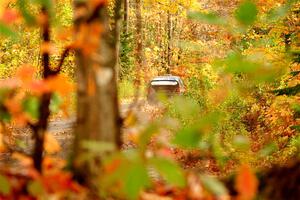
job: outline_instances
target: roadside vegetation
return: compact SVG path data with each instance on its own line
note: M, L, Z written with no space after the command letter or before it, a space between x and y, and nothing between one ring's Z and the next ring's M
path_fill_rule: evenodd
M298 0L123 0L1 0L0 7L0 199L40 200L55 199L111 199L172 200L189 199L193 200L226 199L252 200L257 199L300 199L299 187L300 109L299 95L300 89L300 43L299 39L300 5ZM185 93L169 98L163 94L158 95L159 102L153 103L147 101L149 83L155 77L168 74L178 76L184 81Z

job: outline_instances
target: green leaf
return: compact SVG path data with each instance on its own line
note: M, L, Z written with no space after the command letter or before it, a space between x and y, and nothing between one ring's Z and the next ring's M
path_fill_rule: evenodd
M198 117L200 110L199 104L194 100L190 98L184 98L180 96L174 98L172 103L174 103L171 105L175 107L173 108L177 114L179 114L181 117L189 119L189 118L194 117Z
M225 25L226 23L227 22L216 13L211 12L209 13L193 12L189 12L188 14L188 18L196 20L210 24L221 25Z
M40 114L39 112L40 104L38 97L33 96L29 96L31 97L28 97L24 100L22 105L23 107L24 112L25 112L30 115L33 119L38 119Z
M145 151L147 147L148 143L149 143L152 136L158 129L157 125L155 124L151 124L146 127L146 128L141 134L139 138L139 147L141 151Z
M287 14L289 10L289 6L285 5L278 7L271 10L267 13L267 22L275 22L285 17Z
M150 165L151 163L154 167L162 176L169 184L172 184L176 186L183 187L185 186L185 180L183 172L177 163L171 160L162 158L154 158L150 160Z
M0 174L0 193L6 195L10 193L11 189L9 182L6 177Z
M300 73L300 69L299 71L294 71L290 72L290 75L294 77L295 76L296 76Z
M223 116L222 113L216 111L208 113L199 120L197 125L200 130L207 129L208 127L212 127L217 126L219 121L220 121Z
M225 187L222 182L221 182L217 179L214 177L205 175L201 175L203 176L200 176L200 181L201 179L202 183L207 190L211 192L215 195L219 196L226 195L227 193L227 191Z
M82 148L87 150L91 152L92 153L100 153L111 152L115 150L115 148L114 144L108 142L104 142L91 140L86 140L81 142L81 146Z
M258 64L247 60L244 56L239 53L235 52L233 52L228 55L225 61L226 66L225 71L229 73L251 73L256 71L259 67L259 65Z
M38 181L32 181L28 184L27 188L30 194L35 197L41 197L42 194L43 196L44 190L43 185Z
M43 6L47 8L47 9L51 9L53 5L52 4L52 0L35 0L36 2L37 3L38 3Z
M63 99L58 95L60 94L54 93L53 93L51 97L50 108L51 112L53 113L57 113L59 111L60 107L63 102Z
M235 16L236 18L241 24L246 25L252 25L255 21L257 18L258 11L256 6L252 1L248 0L246 0L238 7L235 13Z
M11 116L6 110L0 109L0 120L4 122L10 122L11 118Z
M266 18L267 23L273 23L279 21L277 20L282 20L283 18L287 16L287 14L288 14L295 3L299 2L299 0L288 0L286 3L278 7L271 9L267 14Z
M17 36L17 34L12 30L4 24L0 22L0 34L7 37L11 37L16 38Z
M201 138L201 134L200 134L198 129L194 128L183 128L176 134L174 139L173 142L177 145L184 148L188 148L191 149L196 148L200 145L199 144Z
M297 131L298 132L300 132L300 126L298 125L293 125L295 126L291 126L290 128Z
M278 150L278 146L274 143L269 143L271 144L266 145L263 149L259 151L259 155L262 157L265 157L270 155L276 151Z
M296 104L292 104L291 106L296 115L293 117L298 118L300 115L300 104L294 103Z
M233 143L235 148L242 150L248 150L250 146L249 139L246 137L242 135L238 135L234 137L234 139Z
M53 1L51 0L35 0L35 4L36 3L46 8L48 12L48 14L49 12L51 16L52 15L54 10L53 9Z
M151 185L150 182L150 181L146 167L144 166L142 162L133 162L135 163L130 163L130 166L125 170L124 183L124 191L126 195L128 198L133 200L138 199L139 194L143 189L148 187Z
M282 89L274 90L273 93L278 96L282 95L293 96L299 93L300 91L300 84L297 84L296 86L284 88Z
M36 20L34 16L32 15L31 14L29 10L28 11L29 3L28 5L28 0L17 0L17 2L18 8L21 13L27 24L32 25L36 23Z

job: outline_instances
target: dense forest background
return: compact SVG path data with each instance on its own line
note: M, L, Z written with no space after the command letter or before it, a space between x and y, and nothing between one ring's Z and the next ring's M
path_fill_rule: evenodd
M0 152L0 199L140 199L144 200L187 199L197 200L204 199L299 199L300 174L299 163L300 69L300 28L300 2L295 0L134 0L1 0L0 5ZM161 94L159 104L149 104L146 99L149 81L156 76L167 74L180 76L185 84L185 94L170 99Z

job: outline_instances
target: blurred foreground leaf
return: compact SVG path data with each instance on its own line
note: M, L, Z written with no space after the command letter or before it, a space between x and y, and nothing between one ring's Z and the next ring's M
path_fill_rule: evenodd
M53 93L51 97L50 108L50 109L52 113L56 113L58 112L63 101L63 100L59 94L57 93Z
M82 148L87 150L92 153L101 153L110 152L114 150L115 150L115 148L114 144L106 142L97 141L91 140L84 140L86 141L82 141L81 144Z
M259 155L262 157L265 157L270 155L276 151L278 150L278 146L274 143L269 143L271 144L266 145L263 149L259 151Z
M189 12L188 15L189 18L192 19L196 20L210 24L221 25L225 25L226 23L226 21L216 13L211 12L209 13L193 12Z
M146 150L148 143L149 143L152 136L158 129L157 125L155 124L149 124L146 128L141 134L139 138L139 147L142 152L144 152Z
M199 145L199 141L200 143L201 136L198 129L193 128L184 128L177 132L173 141L176 145L177 145L184 148L197 148Z
M8 37L16 38L17 36L17 34L10 28L4 24L0 22L0 35L2 35Z
M35 24L36 20L34 16L32 15L28 9L29 5L28 1L26 0L17 0L17 2L18 8L21 13L27 24L31 25Z
M142 162L133 162L135 163L131 163L128 167L125 172L123 183L124 183L124 191L129 199L138 199L139 194L142 190L143 189L150 186L150 181L147 170L145 166Z
M150 160L150 165L151 163L154 167L162 176L168 183L176 186L183 187L185 186L185 180L183 172L177 163L173 161L168 159L160 158L154 158Z
M227 193L227 191L225 187L222 182L221 182L216 178L212 176L205 175L201 175L200 178L201 181L203 185L208 191L213 193L214 195L219 196L226 195Z
M287 16L287 15L291 9L293 5L294 4L300 1L298 0L287 0L286 3L277 7L273 8L267 13L266 18L266 22L269 23L273 23L279 21L277 20L282 20L283 18Z
M257 18L258 11L256 5L251 1L249 0L245 0L247 1L242 2L240 6L237 9L235 13L235 16L236 18L241 24L246 25L252 25L255 21Z
M28 97L24 100L22 104L24 112L25 112L30 115L33 119L38 119L39 117L40 112L39 114L40 105L39 98L34 96L29 96L31 97Z
M234 137L234 139L233 143L235 147L236 148L242 150L248 150L250 146L250 143L248 138L242 135L238 135Z
M10 185L6 177L0 174L0 193L4 194L5 195L9 194L11 190Z
M44 193L44 189L42 184L38 181L33 181L29 183L27 187L28 190L30 194L34 196L35 197L42 197L40 196Z
M239 170L236 179L235 186L239 194L239 198L237 199L242 199L249 200L254 199L254 198L256 195L258 187L258 181L255 174L252 172L251 168L247 165L242 165Z

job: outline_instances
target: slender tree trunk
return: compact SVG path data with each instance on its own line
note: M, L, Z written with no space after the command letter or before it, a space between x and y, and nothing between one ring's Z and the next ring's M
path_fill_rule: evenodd
M41 100L39 111L39 119L37 123L31 125L32 131L33 129L35 144L33 154L34 166L37 170L41 172L42 170L43 151L44 149L44 139L48 124L48 117L50 116L50 112L49 105L50 105L51 93L47 93L42 95ZM42 13L45 17L45 21L43 25L42 26L42 37L43 43L49 43L50 41L50 31L49 16L48 12L46 8L42 8ZM49 52L42 52L43 77L45 79L51 76L52 75L52 71L50 67L50 57Z
M136 58L138 66L136 66L140 69L142 68L143 62L143 44L142 39L143 41L142 24L142 12L141 14L142 7L141 0L136 0L136 39L137 43L136 54Z
M124 31L127 35L128 33L129 28L128 30L129 24L128 25L129 21L129 0L123 0L124 2L124 17L123 15L124 19L123 18L124 22Z
M119 109L117 93L117 77L116 72L118 51L117 46L119 30L120 8L121 2L117 3L115 19L115 24L112 30L109 29L107 8L105 4L101 4L90 12L87 3L78 0L75 3L75 10L80 9L86 9L91 13L86 16L77 16L75 22L78 34L82 25L92 26L96 24L101 25L102 29L99 35L99 42L97 50L90 55L86 55L81 47L76 50L78 91L77 89L77 122L75 130L74 153L72 158L73 162L73 167L76 178L87 185L92 185L89 181L91 177L97 175L97 172L93 171L88 162L78 164L77 160L84 151L81 147L81 141L90 140L106 142L113 144L117 150L121 145L121 132L120 134L121 121L119 115Z
M115 56L117 60L116 63L115 69L116 73L115 74L116 82L117 82L119 78L120 64L121 60L120 59L120 48L121 32L121 21L122 15L121 17L122 0L117 0L115 0L114 17L114 25L112 33L115 41L114 40L114 45L116 54ZM127 1L125 0L123 0L123 1Z
M162 25L163 24L162 15L163 14L159 13L160 16L159 17L160 21L159 19L158 29L159 27L159 34L158 38L159 36L159 40L160 56L160 67L164 69L165 68L164 63L165 65L164 50L164 33L163 35L164 31Z
M171 64L172 54L172 48L171 50L172 42L172 23L171 14L169 10L167 13L167 74L170 74L171 72L171 68L172 62Z

